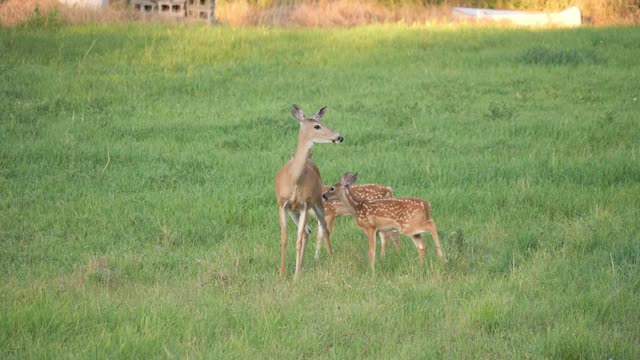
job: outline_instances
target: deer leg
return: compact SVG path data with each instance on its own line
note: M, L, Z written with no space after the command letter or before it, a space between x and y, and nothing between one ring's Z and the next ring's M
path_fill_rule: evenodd
M305 226L307 222L308 210L306 203L303 207L299 221L297 234L296 245L296 266L294 276L296 279L299 273L300 273L303 260L304 252L304 246L306 243L306 237Z
M318 220L319 226L318 226L316 242L315 249L315 253L314 257L317 261L319 259L319 255L321 246L321 242L324 235L323 227L320 223L320 220Z
M289 215L294 223L295 223L296 227L299 225L300 211L291 209L288 209L288 211ZM305 227L305 232L310 235L311 229L308 224Z
M432 236L435 244L438 256L442 259L444 259L444 253L441 247L441 246L437 232L437 230L435 222L432 218L428 222L428 229Z
M394 247L396 255L400 254L399 253L400 240L398 231L392 231L390 232L394 245Z
M377 229L374 228L370 229L366 229L369 245L369 250L368 252L370 265L373 271L375 271L375 267L376 239L376 230Z
M388 244L388 240L390 236L391 237L393 242L396 255L400 254L399 253L399 250L400 240L398 232L394 230L389 230L391 231L382 231L380 232L381 244L381 256L385 257L385 251Z
M426 248L427 248L422 238L422 234L415 234L411 237L418 251L419 255L419 259L421 266L424 262L424 256L426 252Z
M333 233L333 228L335 217L334 215L333 217L326 218L327 228L329 230L329 234L332 235Z
M312 208L318 220L319 225L318 230L318 235L316 241L316 247L315 258L319 259L320 243L323 238L326 249L331 257L333 256L333 252L330 241L330 237L331 231L329 228L328 223L324 216L324 210L323 206L319 205L314 205ZM333 217L330 221L333 222Z
M388 240L389 232L385 231L380 231L379 234L381 242L381 257L385 257L387 244L388 244Z
M287 221L286 214L286 203L279 205L279 217L281 233L281 260L280 275L284 275L285 271L286 251L287 236L286 231L286 226L287 228L286 221Z
M328 220L327 221L327 229L329 229L329 234L333 234L333 223L336 219L335 215Z

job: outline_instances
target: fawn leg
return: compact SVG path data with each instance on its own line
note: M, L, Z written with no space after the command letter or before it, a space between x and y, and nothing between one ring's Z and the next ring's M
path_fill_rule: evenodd
M376 232L375 228L369 228L371 229L366 229L365 231L367 235L369 244L369 249L368 253L370 265L373 271L375 271L375 266L376 244Z
M317 218L319 223L318 234L316 241L316 249L315 258L318 259L319 258L320 244L321 239L324 239L324 243L327 250L330 256L333 256L333 252L330 241L331 229L329 229L328 223L324 216L324 210L323 206L319 205L314 205L312 208ZM333 219L330 220L333 221Z
M380 231L381 245L382 243L381 250L381 256L385 257L385 251L388 244L388 240L390 236L391 237L393 241L395 252L397 256L399 253L399 243L400 239L399 238L398 231L392 230L388 231Z
M434 220L430 219L428 223L428 229L432 236L435 244L438 256L442 259L444 259L444 253L441 247L440 241L438 235L436 225Z
M394 247L396 255L400 254L399 253L400 240L398 231L392 231L390 232L394 245Z
M411 237L418 251L419 255L419 259L421 266L424 262L424 256L427 248L422 238L422 234L415 234Z
M386 248L388 244L388 242L389 232L385 231L380 231L379 234L381 242L381 257L385 257L386 253Z

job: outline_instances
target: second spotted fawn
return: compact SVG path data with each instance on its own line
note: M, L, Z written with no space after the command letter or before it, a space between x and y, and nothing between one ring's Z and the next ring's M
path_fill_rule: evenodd
M393 198L393 192L391 188L387 186L378 184L363 184L349 187L351 191L356 198L363 200L375 200L389 198ZM336 198L332 200L325 200L324 205L324 214L329 232L333 235L333 223L337 217L355 215L351 212L351 208L345 205L341 200ZM393 241L396 254L399 252L399 237L397 231L380 231L381 247L381 255L384 257L389 238L390 236ZM329 192L331 186L323 186L323 193ZM316 258L320 247L317 243L316 252Z
M339 199L347 206L351 208L350 212L355 214L356 223L367 236L369 244L369 259L372 270L375 266L375 238L378 231L396 230L410 237L418 250L420 263L422 264L427 247L422 238L422 233L430 232L434 240L438 256L444 260L444 255L440 243L435 222L431 216L431 207L428 201L417 198L389 198L374 200L367 200L357 197L351 189L358 176L346 173L341 177L341 182L336 184L323 194L324 201Z

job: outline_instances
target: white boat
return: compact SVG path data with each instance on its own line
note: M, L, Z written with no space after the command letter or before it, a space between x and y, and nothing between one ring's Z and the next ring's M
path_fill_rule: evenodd
M86 7L97 8L102 7L108 5L109 1L107 0L59 0L60 3L70 6Z
M581 11L576 7L571 7L559 12L552 13L544 12L532 12L505 10L498 10L475 8L453 7L452 12L453 17L459 19L485 21L510 22L515 25L532 26L543 26L547 25L564 26L568 26L572 27L581 25Z

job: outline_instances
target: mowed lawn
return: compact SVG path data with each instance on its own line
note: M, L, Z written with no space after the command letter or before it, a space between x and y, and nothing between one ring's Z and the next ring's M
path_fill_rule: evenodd
M640 359L640 28L588 28L572 30L521 30L488 27L391 25L329 30L207 27L203 25L127 24L0 29L0 358L291 358ZM293 282L295 227L290 221L286 277L279 277L280 239L273 176L295 151L298 127L290 112L294 102L310 113L327 104L324 122L345 136L344 144L317 144L312 153L326 184L336 182L344 171L358 172L358 182L389 184L397 196L416 196L430 200L448 263L439 262L431 238L423 267L410 239L402 237L400 252L378 257L375 273L368 266L366 237L348 217L337 221L332 239L334 258L323 249L319 260L314 260L315 220L300 279Z

